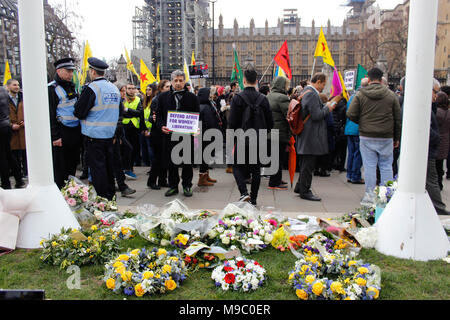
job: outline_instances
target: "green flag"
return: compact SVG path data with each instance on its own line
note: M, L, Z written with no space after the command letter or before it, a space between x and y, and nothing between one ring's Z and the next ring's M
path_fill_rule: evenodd
M234 60L232 73L230 81L236 81L238 82L241 89L242 91L244 88L243 77L243 73L239 63L238 54L235 48L234 46Z
M355 89L356 91L361 85L361 80L366 77L367 77L368 72L359 64L358 65L356 78Z
M72 81L75 85L75 89L78 94L80 94L81 88L77 70L74 70L73 74Z

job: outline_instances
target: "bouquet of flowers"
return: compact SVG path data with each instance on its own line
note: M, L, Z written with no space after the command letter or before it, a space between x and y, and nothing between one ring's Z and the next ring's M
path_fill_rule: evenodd
M288 281L296 291L296 295L303 300L329 299L330 300L367 300L378 299L380 290L381 277L379 267L353 260L353 255L336 254L314 255L304 257L296 262L294 270L290 272Z
M142 297L146 294L164 293L175 290L187 277L187 268L177 251L171 252L161 248L154 248L148 252L146 249L136 249L120 255L116 258L108 262L105 266L104 280L107 288L117 294L123 293L129 296L134 295L138 297Z
M117 211L118 209L116 200L115 196L111 201L105 198L98 196L94 198L94 200L86 204L85 206L88 211L92 213L97 217L101 217L101 214L104 212L113 211Z
M249 260L241 257L231 260L224 261L224 263L213 270L211 278L214 280L216 287L220 288L225 291L232 290L237 291L248 292L251 290L256 290L263 285L266 279L265 275L266 271L259 263L253 260Z
M193 256L185 255L183 259L183 260L188 267L192 269L214 268L220 261L220 259L215 255L211 253L199 252L195 255Z
M61 190L61 192L64 197L70 208L74 211L78 210L90 201L94 197L94 192L92 186L86 186L81 183L77 183L74 178L71 178Z
M108 228L103 228L99 229L94 224L89 230L79 231L71 228L67 229L63 228L59 234L54 235L48 240L42 240L40 244L43 248L42 254L40 258L45 263L53 265L59 265L62 270L71 265L77 265L79 266L91 264L102 264L109 259L120 250L120 239L115 231Z
M389 181L383 186L377 186L374 191L375 195L375 204L380 207L385 207L386 205L391 199L398 187L398 185L397 181Z

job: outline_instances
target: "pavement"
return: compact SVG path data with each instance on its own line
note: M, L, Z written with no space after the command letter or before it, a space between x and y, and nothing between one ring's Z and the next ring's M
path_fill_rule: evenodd
M328 218L339 216L360 207L360 202L364 194L364 185L356 185L347 182L345 172L332 171L330 178L313 176L312 187L313 193L323 199L319 202L314 202L301 199L293 190L289 184L288 190L268 190L269 179L262 177L257 202L257 207L274 207L282 212L285 216L294 217L300 214ZM138 192L128 197L122 197L118 191L117 200L119 207L132 209L140 205L151 204L160 207L168 202L178 198L191 209L207 209L220 211L228 204L239 200L240 194L232 174L227 174L224 167L217 167L210 171L210 176L219 181L212 187L197 187L199 174L198 169L194 169L193 190L193 197L188 198L183 195L180 182L180 192L177 196L165 197L166 187L159 190L152 190L146 187L148 167L135 167L134 171L137 176L137 180L127 180L126 183ZM442 192L443 201L447 206L450 210L450 180L444 180L444 188ZM287 169L283 173L283 180L290 182ZM298 177L298 172L294 178L294 187ZM446 216L438 216L443 220L450 218Z

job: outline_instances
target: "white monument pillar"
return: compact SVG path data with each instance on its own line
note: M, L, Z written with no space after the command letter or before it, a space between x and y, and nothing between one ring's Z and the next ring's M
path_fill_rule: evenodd
M22 76L24 97L24 114L26 130L26 140L29 180L29 188L35 191L33 207L38 209L28 213L20 223L17 244L18 248L39 248L39 243L42 238L48 238L50 234L58 233L62 227L80 228L79 224L69 208L54 181L53 172L48 99L47 76L46 66L47 58L45 40L43 0L18 0ZM13 190L4 192L18 193L19 191Z
M378 239L376 248L379 252L401 258L407 258L424 261L446 257L449 247L449 241L429 196L425 189L429 140L432 94L432 82L434 63L437 19L438 0L411 0L410 5L408 46L406 70L406 82L403 119L402 142L400 159L398 189L376 224L378 231Z

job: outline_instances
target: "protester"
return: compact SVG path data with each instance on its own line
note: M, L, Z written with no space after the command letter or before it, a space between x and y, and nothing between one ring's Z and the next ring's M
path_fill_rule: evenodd
M172 149L179 142L171 141L172 134L169 130L167 126L168 111L189 112L199 113L199 103L197 97L189 91L186 85L186 77L183 71L179 70L175 70L171 75L171 86L170 91L161 93L158 99L158 110L156 116L156 124L158 128L163 134L163 163L168 164L169 176L169 189L165 194L167 197L176 195L179 192L178 187L180 181L179 172L179 168L182 167L182 177L181 175L184 196L189 197L193 195L192 190L193 168L193 150L191 150L191 159L188 163L184 162L180 165L174 164L171 157ZM191 144L193 147L193 140L191 136Z
M369 86L365 88L361 88L356 94L347 112L347 117L352 121L359 124L360 138L360 150L365 171L365 194L361 202L362 205L371 206L374 201L374 196L373 192L376 185L376 176L377 166L379 167L381 176L381 185L393 179L393 171L392 167L393 159L393 149L398 146L401 132L401 112L399 102L397 96L384 85L382 83L383 72L379 68L374 68L368 71L369 82Z
M222 125L221 119L217 109L214 103L215 92L216 88L212 87L210 88L202 88L199 90L198 97L200 105L200 119L202 122L202 134L204 134L207 130L212 129L220 130ZM209 177L209 167L203 156L202 159L202 163L200 167L198 186L212 186L218 181ZM202 154L205 149L211 142L203 141L201 150Z
M128 141L132 147L132 151L130 161L124 163L125 173L126 176L131 179L136 179L137 177L133 170L133 165L140 165L140 145L139 138L141 130L141 124L143 117L134 117L130 118L126 117L123 120L124 127L125 131L125 136ZM124 101L124 105L125 109L131 109L139 111L141 114L143 111L141 100L136 94L136 88L133 83L128 83L126 90L126 100Z
M270 176L269 185L269 189L278 190L287 190L287 183L282 180L282 173L283 165L286 161L287 155L286 151L292 134L290 130L289 124L287 121L287 116L290 100L287 94L287 90L290 84L290 80L285 77L279 77L275 78L272 84L272 90L267 96L272 114L273 121L274 123L273 128L279 131L279 138L278 142L279 148L278 160L279 165L276 174ZM269 140L271 140L273 136L269 136Z
M324 73L316 73L311 80L311 85L306 86L302 93L305 93L302 99L301 104L302 108L301 112L303 121L305 122L303 131L296 138L296 151L299 156L300 175L294 191L299 194L302 199L313 201L321 201L321 199L313 194L311 190L311 186L313 173L316 163L317 156L324 155L329 152L328 148L327 125L326 119L331 111L333 111L340 98L336 98L332 101L324 105L321 100L319 94L325 89L327 79Z
M359 126L351 120L347 118L345 128L345 134L347 138L348 151L347 168L347 182L355 184L365 184L365 181L363 180L361 175L362 159L360 151ZM363 78L361 81L361 88L367 87L369 82L368 78ZM351 96L347 104L347 111L356 94Z
M6 84L9 95L10 117L12 131L11 142L11 149L12 155L19 166L23 177L27 177L27 161L26 154L25 131L24 118L23 99L22 94L20 91L20 85L18 81L14 79L9 79Z
M347 152L347 139L345 135L345 128L347 117L346 118L347 105L347 101L343 98L336 106L332 113L334 127L335 137L335 149L331 153L331 161L333 169L337 170L340 172L346 172L345 163Z
M114 176L114 172L113 165L114 161L113 140L119 118L120 96L119 90L112 84L104 78L105 71L109 66L105 62L93 57L88 59L89 67L89 75L92 81L82 92L80 98L75 105L74 115L81 120L82 134L87 137L87 159L92 179L93 184L98 196L111 200L115 199Z
M441 191L443 188L444 164L444 160L448 161L448 157L450 140L450 121L449 102L449 98L446 93L442 92L438 92L436 98L437 113L436 114L439 129L440 141L439 148L436 157L436 166L438 177L438 182Z
M1 183L1 187L4 189L11 189L10 176L10 170L12 170L16 182L15 187L17 188L21 188L25 186L18 163L15 160L12 155L10 146L12 129L10 119L10 108L8 100L8 94L4 87L0 87L0 161Z
M333 114L330 112L326 119L327 129L327 134L328 148L329 152L326 154L317 156L316 160L316 164L314 174L314 176L327 177L331 176L331 172L333 168L332 163L332 154L335 150L336 146L336 135ZM320 93L319 96L323 104L325 104L329 101L328 97L324 93Z
M80 122L74 114L74 106L78 100L78 94L72 81L73 73L75 69L74 60L71 58L64 58L55 62L56 74L54 80L48 84L49 105L52 146L54 176L55 182L60 189L64 186L69 176L75 176L78 162L80 158L80 151L82 139L81 135Z
M271 130L273 126L273 118L267 98L256 90L257 86L257 73L255 69L249 65L245 68L244 75L244 90L233 97L231 104L229 120L229 128L234 130L241 129L245 132L250 129L261 130ZM249 160L249 155L250 149L249 142L245 139L246 142L243 149L238 149L235 144L233 173L241 195L240 200L249 202L255 206L257 203L257 199L261 177L261 167L258 155L255 164L251 164ZM251 178L251 191L249 196L246 181L249 174ZM238 163L238 154L245 153L245 159L244 163ZM259 155L259 143L267 143L267 141L258 141L257 148Z
M157 84L151 84L147 86L146 91L142 105L143 109L143 117L142 128L143 132L141 132L140 137L141 152L142 160L145 166L151 167L154 159L154 153L151 144L151 132L152 122L150 121L152 117L151 110L152 99L156 96L157 92Z

